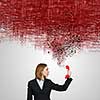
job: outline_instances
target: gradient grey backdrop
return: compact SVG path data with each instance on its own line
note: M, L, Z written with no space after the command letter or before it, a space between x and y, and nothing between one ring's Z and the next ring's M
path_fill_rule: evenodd
M27 83L29 80L34 78L34 72L37 64L41 62L47 63L49 68L50 73L48 77L49 78L56 83L63 84L65 80L64 78L66 73L66 69L63 67L61 67L57 66L56 61L57 60L52 59L52 58L51 54L44 53L44 52L40 50L36 50L35 52L34 48L31 45L26 43L26 46L23 46L18 43L14 41L10 41L8 42L4 42L0 44L0 100L26 100L27 96ZM85 50L83 51L79 53L81 54L76 54L72 57L70 59L70 56L66 62L64 62L70 66L71 66L72 76L73 80L69 87L67 91L62 92L52 91L51 96L51 100L100 100L100 51L98 50L94 51L96 50L89 51Z

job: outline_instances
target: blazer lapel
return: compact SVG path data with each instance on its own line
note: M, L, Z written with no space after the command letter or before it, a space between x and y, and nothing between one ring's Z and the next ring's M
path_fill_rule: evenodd
M44 90L46 82L46 80L45 78L42 90Z

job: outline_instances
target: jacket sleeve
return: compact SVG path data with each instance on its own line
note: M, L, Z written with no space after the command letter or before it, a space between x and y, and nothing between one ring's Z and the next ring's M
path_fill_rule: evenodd
M31 82L28 82L27 95L27 100L32 100L32 89L30 83Z
M63 85L56 84L51 81L51 84L53 85L51 85L53 90L60 91L66 91L68 87L73 79L72 78L68 78Z

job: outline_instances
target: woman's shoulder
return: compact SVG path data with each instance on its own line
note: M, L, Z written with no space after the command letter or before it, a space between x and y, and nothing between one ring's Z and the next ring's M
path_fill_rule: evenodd
M35 80L35 78L33 79L28 80L28 84L30 84L34 82Z
M46 79L47 82L52 82L52 80L47 78Z

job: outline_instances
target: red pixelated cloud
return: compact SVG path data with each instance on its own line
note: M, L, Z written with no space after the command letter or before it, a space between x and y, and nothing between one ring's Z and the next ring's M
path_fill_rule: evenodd
M22 41L28 40L30 42L34 42L36 46L43 47L46 49L48 49L53 52L53 56L57 59L59 64L66 58L64 57L74 53L75 53L76 48L80 49L81 48L85 45L90 48L91 43L95 43L99 43L100 39L100 0L1 0L0 3L0 28L1 26L0 34L0 38L2 41L2 34L4 38L4 35L2 31L5 30L7 34L6 33L5 37L16 38L20 38L21 42ZM84 44L84 42L88 42L88 44ZM96 48L98 46L100 46L96 44Z

